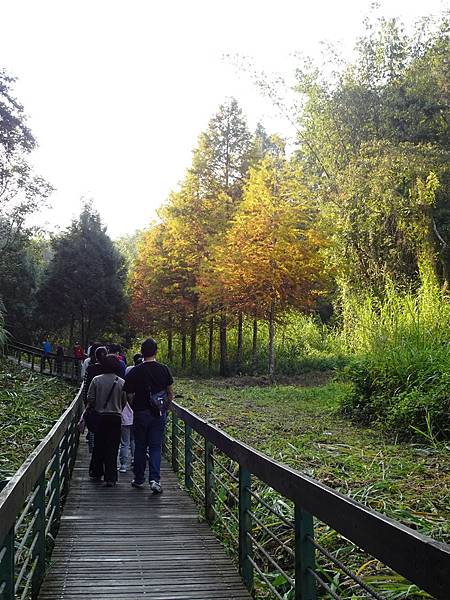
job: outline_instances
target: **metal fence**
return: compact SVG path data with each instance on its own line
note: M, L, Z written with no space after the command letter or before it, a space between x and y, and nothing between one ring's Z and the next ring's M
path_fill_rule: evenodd
M19 365L24 364L32 370L42 373L61 377L74 383L78 384L80 380L81 366L81 361L71 356L64 356L59 359L55 353L48 353L44 355L44 350L16 341L10 341L6 349L6 353L11 357L15 359Z
M249 590L257 589L259 597L287 600L312 600L316 598L427 598L450 599L450 547L435 541L362 505L319 482L271 459L231 437L175 403L166 430L165 453L187 489L199 504L204 516L236 559L242 576ZM355 556L359 561L359 568L353 571L348 564L355 564Z
M0 496L0 600L36 598L45 573L45 566L51 552L59 525L61 510L68 492L69 481L75 460L79 437L77 425L82 407L81 391L48 434L30 455L13 477L8 481L2 482Z

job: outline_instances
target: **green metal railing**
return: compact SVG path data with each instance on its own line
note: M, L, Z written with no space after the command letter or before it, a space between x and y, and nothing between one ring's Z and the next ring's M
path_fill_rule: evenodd
M201 508L203 515L235 558L247 588L261 593L262 597L283 600L313 600L317 598L425 598L430 596L439 599L450 598L450 548L416 532L364 506L311 478L273 460L234 439L174 402L166 431L164 451L174 470ZM355 564L355 555L361 565L355 574L348 566L348 562Z
M13 477L8 481L3 483L0 495L0 600L6 600L36 598L45 573L46 562L50 556L59 525L62 507L68 492L69 482L75 460L79 437L77 425L82 406L81 392L77 396L48 434L30 455Z
M80 383L81 361L71 356L64 356L59 362L56 353L49 353L44 356L43 350L17 341L10 341L5 352L11 357L15 359L19 365L26 363L31 370L64 378L76 384Z

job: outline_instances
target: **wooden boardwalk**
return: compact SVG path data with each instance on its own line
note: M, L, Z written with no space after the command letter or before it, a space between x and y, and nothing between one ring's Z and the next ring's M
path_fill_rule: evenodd
M197 508L191 498L180 488L176 477L167 463L163 462L162 481L165 493L154 496L147 487L144 491L130 487L132 473L119 474L120 480L116 488L104 488L101 483L93 483L88 476L88 452L82 436L68 496L48 571L39 595L39 600L82 600L86 599L109 600L129 600L143 598L154 600L233 600L250 600L250 596L230 559L207 525L199 522Z

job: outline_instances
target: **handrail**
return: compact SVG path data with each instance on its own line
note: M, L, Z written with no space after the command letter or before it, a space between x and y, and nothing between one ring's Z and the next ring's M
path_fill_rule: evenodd
M13 524L17 513L22 507L27 497L32 490L40 475L46 467L50 459L61 441L69 425L80 411L82 404L81 387L75 398L46 436L28 457L0 493L0 541L4 538Z
M15 342L9 341L4 352L16 359L19 366L23 358L23 354L27 356L31 366L31 370L35 370L36 361L38 364L38 369L40 373L59 376L67 379L75 383L79 383L81 371L81 361L75 357L63 355L61 359L54 353L44 353L43 349L36 348L19 342ZM47 361L49 366L49 370L45 370Z
M44 349L25 344L21 342L11 340L7 342L7 347L13 349L19 350L28 353L37 355L42 356L44 355ZM80 360L73 356L64 354L64 360L71 361L76 361ZM55 352L48 352L47 355L55 359L57 355Z
M75 460L78 443L78 433L77 424L83 403L81 387L75 398L45 437L28 457L0 493L0 600L12 600L17 597L23 599L28 598L30 593L35 599L44 576L46 564L57 532L62 506L67 494L70 476Z
M409 528L365 506L310 477L270 458L227 434L177 403L172 403L173 420L181 419L188 434L185 438L185 454L190 452L192 461L192 450L191 429L203 437L207 445L213 446L239 465L240 470L252 475L295 503L296 510L308 516L313 515L365 551L436 598L445 598L450 586L450 546L436 541ZM172 464L178 471L177 426L172 427ZM208 496L211 503L211 494L208 490L208 479L214 479L205 469L205 503ZM185 468L192 472L192 468L185 456ZM211 506L205 506L206 513L211 515ZM205 464L208 460L208 453L205 446ZM213 468L212 459L208 467Z

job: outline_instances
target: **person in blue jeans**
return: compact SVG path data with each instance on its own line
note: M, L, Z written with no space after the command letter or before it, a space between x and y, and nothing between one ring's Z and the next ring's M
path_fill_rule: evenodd
M143 357L143 362L135 366L125 377L124 390L127 394L128 401L134 412L134 433L135 441L134 464L134 478L130 485L136 488L144 489L145 481L145 474L147 458L146 454L148 448L149 460L149 484L153 493L162 493L160 473L162 443L167 416L167 411L173 398L173 377L168 367L156 360L157 345L154 339L148 338L142 343L141 350ZM155 403L155 399L161 400L159 404Z

